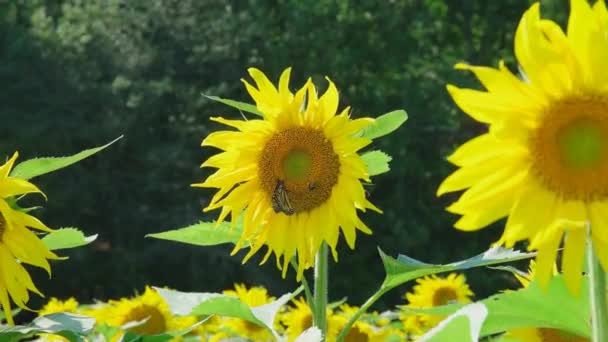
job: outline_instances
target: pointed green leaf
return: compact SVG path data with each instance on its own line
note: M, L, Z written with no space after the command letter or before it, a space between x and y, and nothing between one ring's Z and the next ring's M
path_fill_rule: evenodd
M63 249L79 247L88 244L92 242L97 238L97 234L86 237L84 233L76 228L70 227L57 229L53 232L48 234L42 238L43 243L51 250Z
M95 322L95 318L69 313L54 313L48 315L42 316L35 319L29 324L24 326L0 327L0 341L20 341L37 334L44 333L54 334L63 336L72 342L77 342L84 341L83 337L89 334L93 329Z
M430 264L419 261L404 255L399 255L397 259L391 257L379 250L384 266L386 273L386 277L382 287L392 288L409 281L426 275L459 270L504 263L530 258L536 255L533 253L524 253L501 247L493 247L485 252L474 257L458 262L442 265Z
M233 100L220 98L220 97L203 94L201 94L211 100L225 104L229 106L240 110L246 112L261 116L263 116L263 114L259 111L255 105L241 102Z
M407 121L408 116L405 110L396 110L382 115L376 118L374 123L361 130L357 135L366 138L371 139L375 139L382 136L386 135L398 129L401 125Z
M378 150L374 151L369 151L362 154L361 157L365 163L368 170L369 176L373 176L381 174L390 171L389 162L393 159L390 155Z
M591 335L590 321L589 296L587 291L583 291L577 296L571 294L566 287L563 276L559 275L552 277L547 289L541 288L537 281L532 281L528 287L515 291L507 291L490 297L479 302L484 304L487 308L489 313L481 331L481 336L487 336L519 328L534 327L540 327L557 329L568 333L587 338ZM406 312L440 315L448 315L462 308L462 303L424 309L415 309L404 307L401 309ZM581 288L585 289L588 285L588 277L584 277Z
M214 315L237 318L243 319L267 329L276 337L280 337L274 329L274 322L279 309L303 290L302 286L292 293L287 293L271 303L256 307L250 307L238 298L233 296L216 293L189 293L170 290L154 287L169 305L172 312L177 315L192 315L201 316Z
M240 238L242 233L242 222L240 219L231 230L231 222L223 222L219 224L215 222L202 222L183 228L158 233L148 234L145 236L160 239L174 241L202 246L208 246L229 243L235 244ZM242 246L247 247L248 243Z
M419 342L446 342L450 341L469 342L478 342L482 326L487 316L488 311L484 304L474 303L466 306L457 311L442 321L435 327L418 339Z
M11 177L21 178L27 180L37 176L55 171L66 167L97 153L111 145L123 137L122 135L120 137L102 146L85 150L71 156L63 157L44 157L27 160L15 166L15 167L11 173Z

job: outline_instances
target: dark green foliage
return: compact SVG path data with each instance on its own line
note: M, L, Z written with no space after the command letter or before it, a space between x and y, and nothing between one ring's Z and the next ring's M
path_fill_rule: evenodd
M249 66L260 67L275 80L285 67L294 66L294 87L301 85L308 75L324 87L323 76L329 75L341 91L342 104L353 106L353 116L374 116L405 107L410 120L394 134L379 139L371 148L380 148L393 156L390 172L377 177L370 196L386 214L365 214L365 219L374 230L374 236L359 235L356 253L341 244L339 265L332 265L331 293L350 296L349 303L359 303L379 285L384 274L376 250L377 244L390 254L405 253L424 261L443 263L477 254L498 238L500 227L473 234L459 232L450 227L457 218L442 209L456 197L435 198L437 185L453 168L444 160L454 147L486 129L457 110L445 90L446 83L477 87L477 82L465 72L452 70L457 61L495 66L500 58L516 69L512 52L513 32L529 1L443 0L346 1L98 0L38 0L1 3L0 59L0 156L19 150L23 158L74 153L91 146L98 146L124 133L125 137L102 153L66 170L36 180L50 198L41 216L51 226L74 225L100 237L91 246L67 253L71 260L55 264L53 280L39 280L47 295L63 297L74 295L83 300L128 295L148 284L173 287L183 291L217 291L237 281L268 286L274 295L294 288L293 273L283 282L272 261L260 270L253 261L241 267L241 256L229 257L229 246L203 248L144 238L144 235L215 218L216 213L203 214L200 209L207 204L212 192L189 187L210 174L197 166L215 150L198 147L203 137L219 126L207 120L212 115L240 118L235 110L204 97L200 93L249 102L240 81ZM565 2L549 1L542 9L564 22ZM474 289L485 295L497 285L481 277L472 279ZM397 303L399 292L387 297L385 304Z

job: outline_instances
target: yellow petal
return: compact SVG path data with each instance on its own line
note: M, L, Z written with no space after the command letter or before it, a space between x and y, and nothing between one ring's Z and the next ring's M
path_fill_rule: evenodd
M585 252L585 245L587 233L585 230L572 230L567 232L564 244L564 251L562 257L562 268L566 283L567 286L571 293L575 294L579 293L581 284Z
M0 179L7 178L18 156L18 152L15 152L11 158L4 164L0 167Z
M551 277L553 268L557 254L558 248L562 238L562 232L558 232L552 235L549 239L547 239L543 245L538 246L538 253L536 259L536 276L540 283L541 287L546 288L548 284Z

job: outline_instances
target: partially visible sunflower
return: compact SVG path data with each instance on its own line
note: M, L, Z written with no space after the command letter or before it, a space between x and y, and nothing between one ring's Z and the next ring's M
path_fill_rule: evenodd
M343 342L384 342L389 336L394 335L403 336L397 330L386 327L378 327L367 320L360 318L353 325L344 338ZM341 304L337 313L328 319L328 326L334 329L335 333L331 335L328 331L327 342L335 342L337 335L345 326L348 321L358 310L358 308L345 304Z
M242 319L229 317L221 317L221 325L229 330L223 334L218 334L218 336L229 337L230 333L234 333L241 337L245 337L252 341L260 342L269 341L274 341L274 337L270 331L265 328L258 325ZM269 295L265 288L256 286L249 288L242 284L235 284L234 290L225 290L223 293L227 295L233 296L238 298L249 307L255 307L267 304L275 300L275 298Z
M77 313L79 304L76 299L71 297L64 301L58 299L53 297L42 307L38 313L38 316L42 316L51 314L64 312L69 313ZM39 334L40 340L50 342L67 342L70 340L60 335L50 334Z
M217 222L221 222L230 214L234 225L239 216L243 216L243 232L233 251L235 253L245 245L252 244L244 262L264 246L268 248L262 263L274 252L284 277L292 257L297 256L299 267L297 273L298 280L305 269L313 266L315 254L324 241L329 245L337 261L336 247L341 229L349 248L354 248L357 230L367 234L372 232L358 217L358 210L371 209L380 212L366 197L362 182L370 182L367 166L357 152L371 143L370 139L358 137L357 133L374 122L371 118L350 119L348 106L337 115L339 100L337 88L330 80L328 90L319 98L315 87L310 79L294 95L289 88L290 67L282 73L277 89L260 70L249 68L249 73L255 82L255 87L243 80L246 88L262 115L262 119L232 120L216 117L211 120L236 128L236 131L220 131L212 133L203 140L202 145L215 147L224 151L209 158L201 166L219 169L202 183L193 186L219 188L205 211L222 208Z
M48 249L35 233L28 229L28 227L47 232L53 231L36 218L16 208L15 197L31 193L42 193L36 186L25 180L8 176L18 156L16 151L13 156L4 164L0 168L0 301L8 324L13 325L14 323L11 311L10 299L20 308L30 310L26 305L29 300L29 290L42 296L41 292L37 289L23 265L28 264L45 269L50 277L51 271L48 260L60 258Z
M42 316L54 313L66 312L69 313L76 313L78 309L79 303L75 298L71 297L64 301L57 298L53 297L42 307L38 313L39 316Z
M513 329L506 333L507 337L523 342L589 342L589 339L571 334L557 329L547 328L539 328L536 327L532 328L525 328ZM527 274L520 274L514 273L515 276L524 288L528 286L535 276L535 272L536 266L534 261L532 260L529 265L529 269ZM557 274L557 270L554 268L553 274Z
M97 324L104 323L113 327L126 327L125 330L141 335L154 335L184 329L190 326L196 322L195 318L191 316L174 317L170 311L169 306L159 293L148 286L146 286L144 293L133 298L123 298L119 300L110 300L108 304L87 312L97 319ZM122 334L122 332L113 338L119 339Z
M489 125L489 132L469 141L455 151L448 159L460 168L447 178L438 189L438 194L468 189L448 210L463 216L454 226L465 231L478 230L506 216L506 226L499 243L511 248L516 242L528 240L530 250L538 250L537 263L539 284L547 286L560 244L564 241L562 268L569 289L575 293L579 290L582 276L587 226L591 228L593 247L604 269L608 268L608 139L608 14L604 0L597 1L591 8L587 0L571 0L571 10L566 34L554 21L540 19L540 3L534 4L524 13L515 34L515 52L522 74L519 79L501 62L498 69L458 64L456 68L472 71L488 91L464 89L449 85L448 90L457 105L474 119Z
M406 293L404 297L407 299L408 303L405 307L412 308L429 308L454 303L470 303L474 294L471 290L466 282L465 276L461 274L451 273L445 278L443 278L433 275L417 279L417 284L413 288L413 292ZM423 314L408 314L401 317L407 332L416 335L420 335L440 322L444 317L440 316Z
M286 328L286 331L289 342L294 340L307 329L313 326L313 318L311 309L304 299L305 298L300 298L293 301L294 306L289 306L286 311L280 315L281 321ZM327 309L326 315L328 322L327 338L330 340L336 337L339 332L340 327L335 324L333 318L334 314L331 309Z

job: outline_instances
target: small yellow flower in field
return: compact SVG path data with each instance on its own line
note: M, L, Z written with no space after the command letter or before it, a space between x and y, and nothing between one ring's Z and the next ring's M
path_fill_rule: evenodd
M245 320L237 318L225 317L221 317L221 325L225 326L230 331L241 337L245 337L253 341L258 341L262 342L267 341L274 341L274 338L271 332L265 328ZM255 307L270 303L276 299L270 296L265 288L261 287L252 287L248 289L244 284L235 284L234 290L225 290L223 293L227 295L233 296L238 298L249 307ZM231 335L227 333L220 336L224 337L228 337Z
M75 298L70 298L64 301L60 300L56 298L51 298L40 310L38 313L38 316L42 316L51 314L64 312L67 313L77 313L79 304ZM41 341L54 342L68 342L69 340L63 336L52 334L40 334L39 336Z
M123 298L119 300L110 300L107 305L102 306L87 313L97 319L97 324L104 323L113 327L120 327L132 325L125 330L141 335L154 335L184 329L196 323L196 319L191 316L185 316L181 317L173 316L170 311L169 306L159 293L153 289L147 286L143 294L132 298ZM114 339L119 339L123 333L119 333Z
M306 330L313 326L313 317L311 309L304 299L305 298L300 298L293 301L294 306L289 306L286 311L279 316L282 323L286 328L286 330L288 341L293 341ZM331 309L327 309L326 315L328 322L328 328L327 335L328 341L336 337L339 332L340 327L336 324L334 324L335 320L333 318L334 314Z
M522 328L510 330L506 333L506 337L514 339L521 342L589 342L589 339L571 334L560 330L548 328L539 328L535 327L533 328ZM534 278L535 276L535 271L536 267L534 261L531 261L529 267L529 273L521 275L514 274L523 287L527 287ZM557 274L557 270L554 268L553 274Z
M220 131L212 133L204 139L202 145L215 147L224 151L209 158L202 166L219 169L202 183L193 186L219 188L205 211L222 208L218 221L222 221L230 214L234 225L239 216L243 216L243 233L233 253L251 242L251 248L244 261L248 259L265 245L268 249L263 262L274 252L284 277L292 257L297 256L299 269L297 274L298 280L305 269L313 266L315 254L324 241L330 246L335 259L337 259L336 247L341 230L349 247L354 248L357 229L370 235L371 231L358 217L358 210L379 210L366 199L362 181L370 182L366 165L357 152L372 141L355 135L374 121L370 118L350 119L348 107L337 114L339 99L335 85L328 79L329 87L320 98L311 80L293 94L289 88L290 68L286 69L281 75L277 89L260 70L252 68L248 70L255 83L255 87L243 80L247 89L264 119L230 120L215 117L211 120L236 128L236 131Z
M47 232L53 231L34 217L24 212L14 208L14 197L31 193L42 193L36 186L29 182L18 178L8 177L18 155L16 152L7 162L0 167L0 301L7 321L10 325L14 324L11 310L10 299L21 309L30 309L25 305L29 300L29 290L42 296L23 265L27 264L43 268L51 275L51 271L48 259L59 259L59 257L49 250L37 236L28 227Z
M75 298L71 297L64 301L58 299L53 297L42 307L38 313L38 316L42 316L54 313L66 312L69 313L76 313L78 309L79 303Z
M390 336L396 334L396 329L392 329L385 327L379 327L364 319L359 318L353 325L344 338L344 342L383 342ZM335 342L338 334L345 326L349 319L356 313L359 308L351 306L347 304L342 304L339 308L339 312L328 318L328 329L327 342ZM397 334L400 336L403 334Z
M446 278L443 278L433 275L417 279L417 285L413 286L413 291L406 293L405 297L409 303L405 307L412 308L428 308L445 305L452 303L470 303L474 294L469 287L463 274L450 273ZM444 317L440 316L423 314L409 314L402 316L402 320L407 331L415 335L422 334L440 322Z
M537 274L540 284L546 287L560 245L564 239L562 267L569 289L576 294L580 287L585 249L586 227L590 225L594 248L604 269L608 269L608 69L608 12L604 1L598 1L591 7L586 0L573 0L566 34L554 21L540 19L540 6L537 2L525 12L515 34L515 54L522 70L521 78L516 77L501 62L498 69L457 64L457 68L472 71L488 91L479 91L448 86L448 91L460 108L476 120L489 125L489 132L471 140L454 152L448 159L461 168L445 179L437 194L468 189L448 210L463 216L454 226L465 231L478 230L504 217L509 218L499 243L511 248L517 241L529 240L529 249L537 251Z

